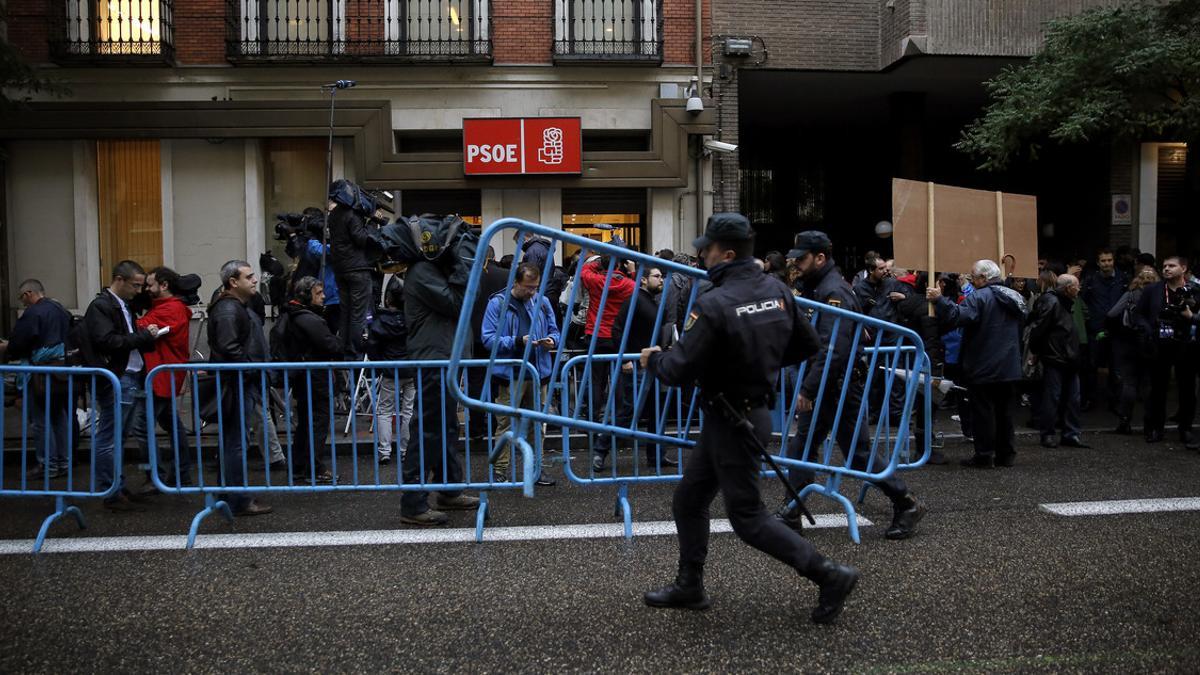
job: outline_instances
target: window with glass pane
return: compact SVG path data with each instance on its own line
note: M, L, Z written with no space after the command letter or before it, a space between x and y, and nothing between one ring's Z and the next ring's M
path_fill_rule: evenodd
M93 53L113 55L148 55L161 54L164 41L163 1L159 0L66 0L66 37L74 53Z
M598 55L652 56L658 54L657 35L657 0L556 0L555 51L560 54Z
M390 54L444 55L485 53L488 36L487 23L488 0L388 0L385 9L385 17L387 41L386 52Z
M331 42L344 43L344 33L346 0L238 0L241 8L240 27L243 54L282 55L313 55L326 54L331 51Z
M148 270L163 263L161 171L160 143L156 140L113 140L97 142L97 177L101 280L105 285L109 281L108 273L115 264L123 260L134 260Z

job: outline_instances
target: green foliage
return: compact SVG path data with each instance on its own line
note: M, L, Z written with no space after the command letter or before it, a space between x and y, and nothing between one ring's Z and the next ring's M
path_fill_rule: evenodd
M46 93L61 96L70 93L67 88L44 77L32 66L27 63L17 49L6 40L0 40L0 111L13 108L21 104L29 94ZM5 3L0 0L0 23L6 22Z
M1123 7L1098 9L1050 22L1042 50L1022 66L1007 68L985 84L992 100L980 118L967 126L955 147L979 159L983 169L1001 170L1018 158L1036 159L1039 148L1050 142L1062 144L1121 139L1144 140L1195 140L1200 136L1200 0L1176 0L1155 5L1142 3Z

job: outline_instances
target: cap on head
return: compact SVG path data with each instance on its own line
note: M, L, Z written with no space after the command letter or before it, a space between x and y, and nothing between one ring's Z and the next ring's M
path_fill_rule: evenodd
M704 234L693 241L693 247L698 250L703 249L715 241L745 241L751 239L754 234L749 221L745 216L737 213L714 213L707 221Z
M832 248L832 243L829 237L823 232L815 230L808 230L797 234L794 241L794 247L785 256L790 259L799 259L812 252L829 252Z

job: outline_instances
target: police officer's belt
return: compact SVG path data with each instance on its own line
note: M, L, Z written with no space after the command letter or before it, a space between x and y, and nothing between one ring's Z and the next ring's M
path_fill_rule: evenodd
M727 395L726 398L732 406L736 409L748 412L761 407L770 408L775 402L775 398L771 395L766 395L754 397L740 397ZM715 413L724 417L723 407L708 399L702 399L703 406L706 413Z

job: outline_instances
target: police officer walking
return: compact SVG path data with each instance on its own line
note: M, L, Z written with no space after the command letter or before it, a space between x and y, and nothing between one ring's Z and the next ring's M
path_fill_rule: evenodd
M686 321L684 336L665 354L657 345L642 351L641 361L652 376L673 387L698 383L706 415L698 445L687 461L681 481L674 494L673 511L680 547L679 568L674 584L644 594L647 606L703 610L711 604L703 584L703 569L708 549L710 504L720 491L733 529L743 541L797 570L819 586L818 604L810 616L816 624L835 621L859 577L859 571L823 557L808 541L767 512L758 489L760 466L755 440L737 423L751 422L758 441L765 447L772 426L768 409L782 366L798 363L817 351L816 335L793 301L791 291L774 277L763 274L752 257L753 235L748 219L738 214L726 213L711 216L704 235L694 242L708 270L714 288L698 298Z
M851 454L850 466L857 471L877 471L888 465L887 459L872 456L867 440L871 436L858 419L863 393L863 383L854 377L851 364L859 355L850 353L854 335L854 323L845 319L838 321L831 311L817 314L816 328L820 349L808 359L808 366L797 403L798 431L789 443L786 456L793 459L811 461L817 457L822 443L831 430L843 454ZM800 273L803 296L815 302L852 311L859 311L856 297L831 259L832 242L824 232L806 231L796 235L795 246L786 256ZM895 476L872 483L892 501L894 516L884 536L895 541L913 536L917 523L926 515L926 509L912 494L903 480ZM788 472L797 491L814 480L813 472L794 468ZM801 526L799 507L785 508L778 515L790 526L798 530ZM839 399L848 372L851 380L845 388L845 401L842 414L835 430ZM823 394L818 396L825 371L828 375ZM811 432L811 447L806 447Z

